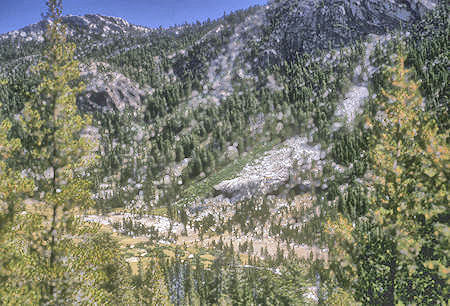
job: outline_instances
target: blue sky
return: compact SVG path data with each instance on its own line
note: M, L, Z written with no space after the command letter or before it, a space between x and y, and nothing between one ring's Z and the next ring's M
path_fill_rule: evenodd
M265 4L268 0L63 0L63 10L64 14L80 15L97 13L103 15L121 17L132 23L152 27L157 27L161 26L165 27L177 24L181 24L186 21L190 22L198 20L203 21L209 18L214 19L223 16L223 13L251 6L257 4ZM45 11L45 0L0 0L0 34L21 28L29 24L35 23L41 20L41 13Z

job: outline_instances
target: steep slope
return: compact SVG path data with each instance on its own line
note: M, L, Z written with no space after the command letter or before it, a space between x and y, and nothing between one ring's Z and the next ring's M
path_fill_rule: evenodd
M410 24L418 20L430 9L436 7L436 2L427 0L423 1L418 0L398 1L358 0L337 1L331 0L319 1L315 0L299 1L280 1L272 0L268 12L269 26L267 30L270 34L267 45L274 49L283 57L292 57L298 52L309 52L319 49L336 48L359 39L365 38L369 34L384 34L388 31L402 26L406 27Z
M87 85L85 94L79 97L79 104L82 109L96 112L99 122L111 122L99 130L110 135L101 139L109 139L109 145L103 144L105 154L121 155L105 157L112 169L117 168L120 178L131 174L123 160L135 160L142 168L132 170L132 177L121 178L122 184L132 180L141 185L148 181L150 167L154 181L150 184L157 186L174 179L161 179L172 173L171 169L180 168L174 162L189 163L177 176L183 175L183 181L214 171L215 166L203 166L196 170L200 164L214 164L220 168L230 160L219 156L226 150L251 151L252 145L246 144L248 137L235 137L248 127L251 136L264 142L284 130L287 137L297 134L292 128L292 123L301 119L308 119L291 107L277 110L278 106L261 100L273 99L282 101L288 93L279 83L289 81L285 74L291 67L286 66L281 74L268 65L271 61L277 63L296 54L307 56L308 52L340 47L351 44L371 33L382 34L403 24L412 23L437 4L432 1L307 1L270 1L267 6L251 8L212 22L162 30L148 29L130 24L122 19L97 15L69 16L64 19L68 29L69 39L77 43L79 58L83 63L83 77ZM312 77L322 78L320 86L304 72L305 81L288 89L295 96L299 86L307 89L302 95L310 96L310 104L303 107L307 117L313 115L313 122L306 125L308 139L315 142L324 136L323 116L334 122L330 128L336 131L345 121L337 118L347 116L347 123L352 122L362 105L361 100L368 96L367 87L368 81L377 67L371 67L368 58L376 41L362 47L368 50L362 60L360 46L336 55L336 51L325 56L319 55L313 60L304 60ZM1 36L3 51L0 55L3 73L13 78L23 79L28 73L25 67L37 60L46 23L42 22ZM126 136L123 144L117 135L123 135L121 119L113 123L102 114L112 113L115 118L133 118L140 141ZM344 84L339 80L321 76L325 70L337 70L350 83ZM345 94L345 89L349 91L342 104L325 105L327 97L332 94L334 100ZM358 65L355 77L351 68L342 66L346 62ZM20 45L21 52L14 55L11 50ZM214 117L218 114L226 114L226 121ZM134 154L120 149L131 146ZM130 117L128 113L137 111L141 114ZM326 59L326 65L319 63L320 58ZM215 157L208 155L207 151L212 149ZM167 153L177 150L177 157ZM202 146L195 148L196 143Z
M115 205L126 206L152 198L173 201L174 193L171 186L181 181L181 190L224 166L237 157L235 153L224 154L226 150L242 155L255 149L257 142L277 144L301 131L309 142L295 147L299 150L316 147L318 142L322 142L322 157L329 151L323 140L331 131L337 131L342 125L352 123L363 106L363 100L368 97L368 82L376 68L368 62L376 40L364 45L353 45L356 41L372 33L381 34L407 23L412 23L437 4L432 1L307 1L270 1L267 6L251 8L205 24L188 25L164 30L157 30L131 25L122 19L95 15L65 17L69 38L78 44L78 55L83 64L83 78L87 86L85 94L78 98L81 109L96 113L102 140L103 168L108 170L97 178L105 190L115 189L114 197L134 201ZM0 55L3 72L13 79L26 79L28 65L37 60L47 22L42 22L1 36L3 51ZM243 187L238 180L218 182L217 189L226 193L251 194L263 183L266 191L277 189L286 182L295 161L275 150L262 163L258 175L248 167L241 174L251 187ZM289 63L276 70L268 64L281 62L285 58L292 60L294 54L302 54L307 71ZM281 177L266 181L264 171L275 167L282 160L287 164L268 176ZM309 52L346 46L350 47L325 54L316 54L314 58L307 58ZM276 83L296 82L285 89ZM306 98L308 103L297 103L297 96ZM324 75L325 71L338 73L339 77ZM18 45L22 53L12 54ZM296 137L286 143L297 143ZM303 81L294 80L299 75Z
M104 37L103 38L114 35L126 35L130 34L137 35L143 35L154 30L140 26L132 25L122 18L105 16L94 14L89 14L84 16L67 16L63 18L63 22L67 25L67 34L70 36L78 36L83 37L89 40L96 36ZM43 20L36 24L31 25L15 31L0 35L0 40L9 40L17 41L22 40L26 42L33 41L44 42L44 34L49 23L49 20Z
M131 25L120 19L96 15L70 16L64 20L69 29L69 39L77 44L83 80L87 85L85 93L78 98L80 109L92 113L95 120L88 134L100 140L98 166L90 171L98 211L87 217L86 221L98 223L131 237L128 246L140 242L141 257L150 258L155 246L172 250L185 247L185 260L194 258L192 246L211 253L218 270L230 271L231 263L220 261L221 257L242 261L240 268L251 266L248 261L261 261L259 265L281 266L281 276L287 275L281 263L285 257L308 259L326 259L328 252L323 229L325 221L341 210L355 215L364 210L364 189L367 136L361 117L373 114L373 100L385 80L382 71L397 51L396 46L402 41L407 41L410 63L424 81L422 86L429 108L445 126L448 122L448 53L439 50L448 50L448 21L438 1L426 0L389 1L373 0L280 0L236 12L214 21L158 30ZM0 97L9 102L2 106L2 115L11 117L20 112L23 101L38 82L27 68L39 59L45 21L0 37L0 71L9 83L0 87ZM174 275L168 286L176 287L182 277ZM436 16L426 13L439 5L441 9ZM137 256L131 256L130 262L136 263ZM315 281L308 278L308 284L313 287Z

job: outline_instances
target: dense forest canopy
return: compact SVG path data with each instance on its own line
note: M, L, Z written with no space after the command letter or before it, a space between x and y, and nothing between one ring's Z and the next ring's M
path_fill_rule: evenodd
M448 188L449 8L445 1L432 1L430 8L421 2L368 0L356 7L352 1L342 1L342 7L332 1L269 1L268 5L239 10L216 20L157 29L134 26L115 18L98 15L83 16L95 26L78 26L78 16L64 17L60 0L49 0L45 22L21 30L25 35L0 35L0 305L68 305L72 304L131 305L444 305L448 302Z

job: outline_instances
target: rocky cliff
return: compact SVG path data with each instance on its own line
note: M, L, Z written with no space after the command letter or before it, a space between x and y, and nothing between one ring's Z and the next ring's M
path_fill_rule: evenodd
M416 21L428 11L436 6L436 0L390 0L386 1L374 0L316 0L294 1L271 0L267 12L269 22L267 30L271 32L268 46L276 50L281 55L285 57L293 56L297 53L309 52L319 49L328 49L340 47L348 43L365 37L369 34L383 34L394 29L407 26Z
M63 17L63 22L67 27L67 34L70 36L78 36L83 35L88 39L92 39L96 36L105 37L113 35L125 35L130 34L139 35L151 32L152 29L145 27L133 25L121 18L117 17L104 16L97 14L89 14L82 16L71 16L71 15ZM10 32L0 35L0 40L11 39L20 39L26 42L31 41L36 41L40 42L44 41L44 34L49 23L49 20L43 20L38 23L27 26L21 29Z

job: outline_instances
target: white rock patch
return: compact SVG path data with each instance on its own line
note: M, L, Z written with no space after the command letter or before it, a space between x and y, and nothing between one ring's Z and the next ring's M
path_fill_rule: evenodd
M365 101L369 96L369 92L367 87L359 86L352 86L350 90L347 94L345 99L337 110L335 114L336 116L344 118L347 124L351 124L355 119L358 115L362 113L362 107Z
M233 202L248 198L257 194L266 194L275 190L288 181L295 164L304 168L311 169L313 162L317 162L317 166L320 166L320 161L326 155L321 150L319 145L313 147L307 144L307 139L300 137L293 137L284 142L280 147L267 152L263 156L252 163L245 166L245 167L236 178L222 182L214 187L218 191L223 193L230 197Z
M166 217L150 215L141 216L129 213L125 213L123 214L111 214L103 216L97 215L92 215L84 216L83 220L87 222L91 222L100 224L105 225L111 225L118 222L122 222L127 219L131 219L135 222L143 225L149 228L153 227L161 234L168 234L170 231L176 233L181 233L184 228L182 224L177 222L173 221Z

